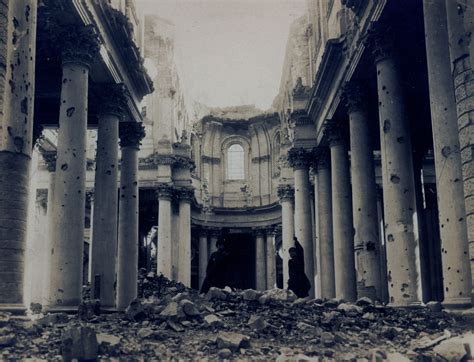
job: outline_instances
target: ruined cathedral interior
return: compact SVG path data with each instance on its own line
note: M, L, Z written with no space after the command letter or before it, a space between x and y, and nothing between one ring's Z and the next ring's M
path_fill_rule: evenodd
M157 13L140 10L140 0L0 0L0 360L27 358L94 360L100 357L181 358L326 358L333 360L401 361L425 357L448 361L474 359L473 309L474 251L474 53L474 0L304 0L302 13L292 19L280 61L282 65L271 106L264 110L252 104L230 104L219 108L190 99L175 56L180 52L175 37L178 25ZM293 321L296 335L278 337L280 319L263 314L244 322L238 343L234 328L258 305L287 309L279 314ZM451 335L419 347L407 347L403 338L415 339L428 328L434 334L449 329ZM187 329L202 327L218 339L192 351L186 342L195 341ZM199 295L210 278L216 255L225 259L217 273L221 281ZM154 355L146 343L132 347L123 342L135 334L144 340L155 338ZM423 321L423 329L394 323L390 313L400 313L401 319ZM301 297L294 289L295 274L306 276L309 285ZM25 332L25 322L51 329L47 337L36 330ZM145 327L119 324L118 319L142 320L148 315ZM105 326L122 325L122 331L103 335ZM279 341L258 349L270 336L269 328ZM341 327L358 321L362 324L349 333ZM442 342L453 335L448 353ZM294 355L275 346L294 348ZM169 320L172 307L180 310ZM342 355L352 348L352 359ZM303 252L293 256L297 244ZM110 339L120 332L120 342Z

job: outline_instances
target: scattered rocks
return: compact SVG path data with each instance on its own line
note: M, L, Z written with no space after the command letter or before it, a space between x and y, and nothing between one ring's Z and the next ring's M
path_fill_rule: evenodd
M232 356L232 352L231 350L227 348L224 348L218 351L218 356L223 359L227 359L231 357Z
M207 293L206 295L206 299L209 300L226 300L227 298L228 293L222 289L211 287Z
M262 293L252 289L247 289L240 293L245 301L259 301L257 300L261 297Z
M125 314L128 319L132 321L138 321L143 320L148 317L148 313L139 299L134 299L126 309Z
M191 317L195 317L200 316L200 313L198 309L195 304L188 300L187 299L183 299L182 301L181 299L180 305L185 315Z
M64 361L70 361L74 359L81 360L95 360L98 356L98 343L95 331L88 327L70 327L64 331L61 337L61 355Z
M223 321L215 315L213 314L211 314L204 317L204 321L208 326L213 327L219 327L224 325Z
M217 347L220 349L228 349L234 352L241 348L248 348L250 345L250 339L249 337L239 333L225 332L221 332L218 336L216 340Z
M442 342L432 350L440 357L448 361L460 361L465 359L470 361L474 356L474 333L467 333L469 334L448 339Z
M247 324L248 324L248 326L257 331L261 331L267 328L269 325L265 320L263 317L256 315L252 315L249 320Z
M436 301L431 301L426 304L426 308L433 312L441 312L443 308L441 303Z

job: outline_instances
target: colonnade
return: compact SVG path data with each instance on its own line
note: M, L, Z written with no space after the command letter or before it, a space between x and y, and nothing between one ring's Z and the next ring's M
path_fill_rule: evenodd
M42 301L48 311L75 311L82 301L83 277L83 254L86 198L86 173L87 169L86 150L86 135L88 123L89 71L99 52L99 40L91 26L64 26L60 35L62 75L57 146L56 152L45 152L43 157L50 175L50 184L47 199L47 245L41 246L48 250L44 254L47 258L46 269L39 280L43 289ZM129 117L127 110L128 92L122 84L97 84L98 128L97 160L94 186L95 192L94 210L92 224L92 252L90 257L92 281L92 298L100 299L102 309L125 308L137 295L138 226L138 149L144 134L143 126ZM119 142L122 150L122 162L119 164ZM120 173L120 198L118 179ZM23 299L23 289L18 295Z
M401 69L393 37L375 23L368 39L368 48L371 53L376 74L380 131L383 210L377 206L377 192L368 108L369 96L364 92L368 85L355 80L346 83L342 92L347 122L340 118L327 121L322 127L325 131L317 148L293 147L288 154L288 160L294 171L294 185L281 185L279 193L282 206L284 266L287 262L287 245L293 233L299 238L315 269L305 271L308 277L316 276L316 296L328 298L336 297L351 301L364 296L374 299L384 299L384 287L388 286L389 304L393 306L419 306L422 302L419 232L410 123ZM473 75L465 47L454 56L448 41L448 29L453 33L464 34L459 28L463 23L459 21L454 25L454 13L447 17L445 2L427 2L425 8L426 47L428 56L428 74L439 212L444 288L444 304L450 307L470 306L472 284L468 244L473 228L470 224L472 155L467 155L467 147L472 151L472 127L465 120L472 107L468 105L471 77L457 77L458 73ZM308 241L304 230L311 229L313 220L307 218L311 198L308 186L308 171L311 166L315 175L316 193L317 243L312 238ZM454 61L454 79L449 65ZM386 253L386 273L384 263L381 253ZM384 227L382 231L379 227L381 217ZM284 280L289 272L284 268ZM319 248L318 254L314 249L317 244Z

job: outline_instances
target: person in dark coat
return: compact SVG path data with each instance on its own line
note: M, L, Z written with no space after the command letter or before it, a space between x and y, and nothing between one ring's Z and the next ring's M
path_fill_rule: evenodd
M289 249L290 258L288 262L289 276L288 285L288 289L294 292L298 298L304 298L308 296L311 288L311 284L305 273L304 258L304 252L303 248L295 236L294 236L295 246Z
M206 272L206 276L201 287L200 293L207 293L210 287L225 288L227 281L227 265L229 257L229 253L226 245L225 240L218 240L216 243L217 251L213 252L210 257L207 265Z

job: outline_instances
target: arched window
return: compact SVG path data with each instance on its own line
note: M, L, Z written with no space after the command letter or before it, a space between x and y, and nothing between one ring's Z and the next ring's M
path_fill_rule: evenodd
M244 150L242 146L238 144L233 144L228 148L227 155L227 178L230 180L245 180L245 174L244 170L245 166L244 157Z

